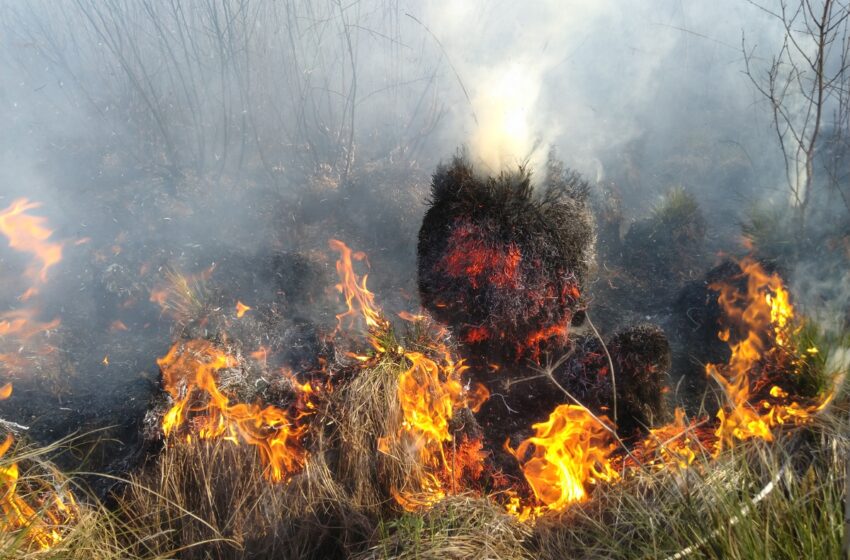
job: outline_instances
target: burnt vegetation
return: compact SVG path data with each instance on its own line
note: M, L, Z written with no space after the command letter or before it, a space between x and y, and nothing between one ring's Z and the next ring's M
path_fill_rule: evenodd
M755 94L772 123L774 162L733 132L753 126L743 118L718 132L698 129L664 138L664 126L612 141L603 122L623 118L602 102L592 110L601 130L570 130L592 153L559 152L572 171L551 150L542 164L510 163L494 171L462 147L464 120L483 121L472 80L441 31L400 3L239 0L186 2L0 1L0 116L10 129L0 153L0 557L21 559L430 558L837 557L850 551L847 374L850 363L850 207L848 201L848 20L847 0L803 0L751 7L779 25L781 45L766 57L743 40L743 69ZM789 306L751 311L762 323L757 333L729 316L745 308L750 279L741 258L789 287ZM723 378L743 341L760 343L743 376ZM23 213L32 223L9 219L20 199L43 202ZM353 263L346 270L327 247L339 238ZM689 111L708 97L683 90L681 105ZM779 298L775 284L751 299ZM720 300L726 288L736 292L731 305ZM707 108L701 120L721 120ZM596 133L611 143L598 150Z

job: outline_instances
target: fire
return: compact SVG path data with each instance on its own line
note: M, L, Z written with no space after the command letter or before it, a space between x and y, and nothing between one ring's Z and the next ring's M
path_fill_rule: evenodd
M463 477L468 475L475 480L482 472L483 446L480 440L463 438L458 443L452 433L450 423L456 410L465 406L467 399L487 399L480 391L470 398L459 379L466 366L454 362L449 353L440 360L434 360L418 352L406 352L405 357L412 365L399 376L397 392L404 419L401 433L390 436L398 438L417 451L420 463L426 467L427 473L423 480L416 481L419 490L414 493L394 491L395 498L405 509L412 510L432 504L446 496L448 489L454 490Z
M27 340L38 334L58 328L60 322L58 318L45 323L37 320L37 310L30 308L24 309L9 311L0 314L0 336L8 336L13 335L19 340Z
M46 225L45 218L29 215L27 211L38 208L41 204L18 198L11 206L0 212L0 233L8 239L9 247L18 251L32 254L33 258L25 270L24 275L30 285L18 299L25 301L38 294L41 287L46 281L48 270L62 259L63 244L49 240L53 233ZM0 362L5 370L15 373L24 372L32 367L25 359L30 353L24 342L58 327L60 323L59 318L44 322L39 319L39 310L33 303L28 307L0 312L0 343L14 349L4 353L4 348L0 346ZM39 348L39 353L45 353Z
M474 383L466 388L466 405L473 413L477 413L490 396L490 391L481 383Z
M62 528L73 522L78 516L78 508L72 495L31 477L21 480L18 463L3 459L14 442L13 436L9 433L0 445L0 509L2 513L0 520L0 533L19 533L25 541L41 550L48 550L57 544L62 540ZM0 388L0 400L5 400L12 395L12 385L8 383Z
M585 407L574 405L560 405L551 414L548 421L532 425L536 435L521 442L513 453L520 463L524 474L536 498L550 510L559 511L571 504L586 500L591 487L598 483L617 480L619 476L612 466L611 459L615 446L611 441L611 435ZM607 422L607 418L601 417L602 422Z
M773 428L787 424L804 424L826 403L804 404L788 399L787 392L770 381L770 369L793 370L795 358L799 353L793 342L794 328L794 312L788 292L777 274L769 274L753 259L743 259L740 264L746 283L745 291L738 290L733 284L718 284L711 287L719 291L718 300L733 330L741 334L736 342L727 329L718 335L730 345L732 355L727 365L707 364L707 373L719 382L726 394L728 405L719 411L717 417L719 424L715 433L718 439L716 453L738 441L755 438L771 441ZM754 394L753 391L763 392L769 386L768 394Z
M687 422L685 418L685 411L681 408L675 408L674 421L670 424L650 430L650 434L641 444L642 455L646 458L648 464L656 469L665 468L670 466L682 469L690 467L699 456L704 448L702 434L697 431L698 424L694 421Z
M366 286L368 275L359 280L353 268L353 260L362 261L367 258L363 252L353 252L349 247L339 240L331 239L329 243L330 248L339 252L340 257L336 264L336 269L340 279L340 283L336 285L336 289L344 296L348 310L336 316L338 323L338 330L344 327L343 322L347 317L350 327L352 321L359 317L364 318L368 330L387 328L387 323L374 300L374 295Z
M241 301L237 301L236 308L236 314L237 318L242 318L248 311L252 310L252 307L245 305Z
M162 373L164 387L175 402L163 417L162 428L166 437L173 436L183 428L189 442L195 433L199 439L225 439L237 445L243 441L256 448L266 468L265 475L274 482L285 481L303 468L308 457L302 441L307 427L297 424L298 414L269 405L264 407L256 404L232 403L217 385L217 373L223 369L239 366L239 361L205 340L191 340L175 344L166 356L157 361Z
M26 275L34 285L21 297L26 300L37 292L36 284L44 283L47 279L47 271L62 259L63 244L48 241L54 232L47 228L45 218L30 215L25 212L39 207L41 203L31 202L24 198L15 201L7 208L0 213L0 232L8 238L10 247L18 251L32 253L35 257L36 262L27 268Z
M400 444L405 448L414 450L421 465L425 467L426 473L422 479L413 481L414 492L391 488L396 501L405 509L412 510L435 503L453 489L464 476L475 478L481 475L483 454L481 440L465 438L457 442L451 432L450 423L456 411L470 402L479 407L490 395L481 384L466 390L460 380L466 368L461 361L456 360L446 346L437 342L423 352L406 350L399 346L390 350L411 364L398 378L397 394L404 420L399 433L385 435L378 440L378 450L388 454L393 444ZM365 260L364 253L354 252L342 242L331 239L330 246L341 254L336 266L341 282L336 287L344 296L348 311L336 316L339 322L337 333L344 326L344 319L362 317L369 331L370 341L379 355L388 352L377 339L390 331L391 327L367 287L367 275L360 280L353 269L353 261ZM426 320L426 316L403 312L398 315L406 321L419 322ZM351 355L362 363L370 360L367 356Z

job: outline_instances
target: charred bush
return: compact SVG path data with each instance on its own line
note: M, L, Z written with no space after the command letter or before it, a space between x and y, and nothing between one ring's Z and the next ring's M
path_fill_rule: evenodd
M662 280L666 282L691 279L694 270L699 269L706 230L706 223L696 199L681 187L669 192L661 205L657 207L649 218L633 224L623 240L622 255L624 266L637 275ZM658 290L658 282L653 282L654 289Z
M422 303L436 319L452 327L464 342L481 347L498 348L516 359L535 354L544 341L555 338L565 341L568 327L575 312L581 307L583 288L592 255L594 227L587 205L587 184L577 174L563 170L560 164L550 157L541 194L534 193L530 172L524 168L503 172L495 177L482 177L463 157L456 157L450 165L440 167L433 176L430 207L426 213L419 233L418 250L418 280Z
M731 260L726 260L706 273L703 279L687 283L680 292L673 307L673 330L675 334L677 351L673 355L674 368L682 377L685 400L696 407L702 402L709 381L705 373L705 363L726 363L730 355L729 345L718 338L718 333L723 327L722 309L718 301L718 292L710 287L716 283L733 284L744 290L746 284L740 266Z
M671 362L670 346L662 330L654 325L644 324L622 329L603 346L596 336L577 337L561 350L565 357L550 365L537 368L509 366L478 378L491 392L491 397L476 416L493 450L500 450L507 438L515 443L532 435L532 424L543 422L558 405L574 402L564 391L596 414L611 417L616 404L617 430L624 438L664 422L668 414L663 390ZM510 455L496 454L497 466L507 473L517 468ZM614 388L606 348L611 356L616 384L616 402L614 397Z

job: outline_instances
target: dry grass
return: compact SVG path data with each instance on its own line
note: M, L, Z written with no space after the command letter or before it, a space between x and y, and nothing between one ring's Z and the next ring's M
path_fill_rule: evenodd
M180 558L308 558L343 557L369 545L380 515L396 508L391 490L406 489L421 468L414 453L393 444L386 453L378 452L378 440L382 435L398 433L402 420L395 384L403 364L386 356L374 366L364 370L330 396L310 421L310 456L306 469L284 484L270 484L263 476L263 466L253 449L226 441L171 442L128 486L119 506L131 526L149 535L133 549L140 556L169 556L179 553Z
M113 513L87 493L85 487L78 479L61 474L47 458L50 453L73 445L73 440L64 440L42 448L18 444L0 459L0 471L4 479L4 492L10 492L4 477L13 464L21 470L15 489L15 494L35 511L35 520L23 528L15 528L4 524L11 514L10 495L2 496L3 509L0 516L0 541L0 558L24 560L36 559L63 560L131 560L135 558L124 544L135 538ZM48 498L56 495L68 508L68 515L57 515L55 523L46 514L52 503ZM40 536L54 531L61 537L60 541L48 550L41 550L37 543Z
M591 501L539 519L534 526L519 523L486 497L451 496L422 511L404 513L393 498L394 492L418 493L425 472L415 444L405 437L382 438L403 433L396 381L407 365L402 357L386 354L339 385L309 420L309 457L305 470L282 484L271 484L263 475L263 464L253 447L225 441L173 441L128 481L110 511L92 498L81 505L78 517L62 529L63 541L45 554L26 547L22 534L0 534L0 558L96 560L130 559L345 558L365 559L460 558L664 558L693 546L693 557L722 558L839 557L850 437L847 430L850 405L846 389L812 425L779 434L775 442L746 442L715 460L708 458L688 471L638 471L619 484L596 488ZM43 457L56 446L41 451L18 447L1 460L29 465L25 477L41 477L42 482L28 487L67 487L73 483L55 472ZM776 489L756 504L751 500L770 481Z
M127 523L149 536L135 545L135 553L143 557L218 558L315 558L338 557L348 550L354 550L372 533L369 518L353 508L347 495L334 480L321 456L314 457L303 472L285 484L272 484L262 476L263 468L255 450L218 440L168 446L146 471L133 479L120 503L121 512Z
M403 415L397 395L397 379L406 367L399 357L383 356L377 364L361 372L332 395L326 411L324 424L328 428L319 446L322 452L330 457L336 479L347 489L357 507L372 514L379 514L395 508L394 492L417 494L423 490L418 483L425 475L424 467L419 460L417 449L406 444L405 439L396 437L402 431ZM385 447L378 451L379 440L387 436Z
M539 521L535 529L532 549L536 558L665 558L690 550L683 558L838 558L840 554L847 459L850 448L846 427L839 429L837 416L821 418L816 425L791 432L771 443L756 441L747 442L715 461L696 466L683 473L667 471L643 475L596 493L593 501ZM765 487L773 489L762 499L756 499Z
M403 560L412 559L435 560L475 558L480 559L529 559L533 557L525 545L531 533L531 528L519 522L486 498L477 498L465 496L453 496L443 500L422 514L407 514L381 524L381 537L378 543L367 551L354 557L358 560L386 559Z

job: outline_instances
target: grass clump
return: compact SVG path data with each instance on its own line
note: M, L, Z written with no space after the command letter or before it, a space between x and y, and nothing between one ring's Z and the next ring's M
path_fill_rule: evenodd
M217 558L313 558L344 557L348 550L355 550L371 531L370 521L353 506L347 494L334 480L321 456L314 457L303 471L286 483L272 485L263 475L263 465L253 449L222 440L175 443L166 448L148 470L133 478L120 502L120 512L132 528L148 536L134 545L134 552L142 557Z
M134 533L122 523L117 514L111 511L90 494L81 479L63 474L49 461L48 456L70 446L71 440L63 440L50 445L39 447L19 442L0 457L0 558L22 560L133 560L137 558L125 544L145 536ZM22 514L26 522L13 522L18 514Z
M503 559L529 559L533 557L525 545L531 533L530 527L520 523L486 498L476 498L465 496L453 496L445 499L423 514L405 514L395 519L382 522L379 528L380 535L378 543L365 553L355 557L359 560L386 559L402 560L409 559L432 559L436 560L472 558Z
M560 515L542 519L535 528L533 550L536 558L714 558L718 559L795 558L841 558L842 526L847 478L847 455L850 450L846 429L835 415L820 419L812 426L780 436L775 442L748 441L714 461L697 465L686 471L668 470L649 474L641 473L626 482L595 492L593 501L570 509Z

